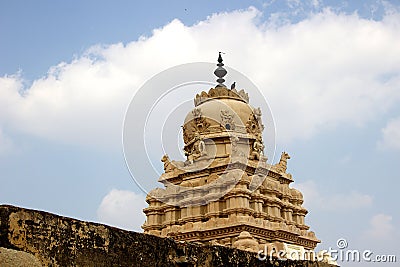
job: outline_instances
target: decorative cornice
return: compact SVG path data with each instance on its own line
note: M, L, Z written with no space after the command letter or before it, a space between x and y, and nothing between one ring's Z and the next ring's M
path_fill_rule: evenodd
M249 98L248 93L246 93L242 88L239 92L235 89L229 89L225 87L215 87L217 88L212 88L207 92L203 91L199 94L197 94L194 100L194 103L196 107L201 104L212 99L233 99L247 103L249 103Z
M223 238L231 235L234 236L238 235L241 231L247 231L253 235L254 237L258 237L264 239L266 238L272 241L278 240L284 242L289 242L293 244L304 246L306 248L310 249L314 249L319 242L320 244L320 240L298 235L298 234L293 233L282 230L276 230L263 228L251 225L243 224L239 224L232 226L226 226L217 228L202 230L196 230L184 232L173 232L168 234L168 236L176 240L197 241L209 241L213 239L219 238Z

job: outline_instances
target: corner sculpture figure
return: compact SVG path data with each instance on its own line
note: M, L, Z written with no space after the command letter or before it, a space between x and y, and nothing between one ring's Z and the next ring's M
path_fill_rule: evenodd
M173 171L177 168L181 168L184 167L184 163L183 162L175 161L171 161L168 155L166 154L162 157L161 162L165 163L164 164L164 170L165 172L169 172Z
M279 163L275 164L273 167L277 172L281 173L285 173L287 169L287 162L290 158L289 154L286 152L282 152Z
M282 249L289 253L293 251L299 252L312 251L320 241L305 223L305 217L308 212L303 206L303 194L289 185L293 182L292 174L287 173L287 162L290 157L288 153L283 152L279 162L274 165L268 164L264 152L262 113L260 108L253 108L249 103L249 96L243 89L239 91L235 82L229 90L224 84L227 72L224 66L222 56L219 52L217 68L214 73L217 77L217 83L215 87L196 95L194 101L194 109L188 112L183 125L184 152L187 158L186 162L171 161L167 154L161 159L164 164L164 172L157 180L165 186L154 189L148 193L146 200L149 206L143 210L147 218L142 227L145 233L163 237L170 237L179 241L193 241L228 246L257 252L268 246ZM257 186L253 187L254 181L260 181Z
M257 134L257 139L254 141L252 154L252 158L256 160L261 160L261 156L263 155L264 145L262 141L262 139L261 134Z

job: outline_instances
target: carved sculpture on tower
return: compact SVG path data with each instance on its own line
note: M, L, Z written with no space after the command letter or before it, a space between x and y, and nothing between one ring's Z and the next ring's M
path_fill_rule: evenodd
M183 125L184 152L187 158L185 162L170 160L167 154L163 156L164 172L158 180L165 188L157 188L149 192L146 199L149 206L143 210L147 218L142 227L145 233L172 238L179 241L190 241L207 242L254 251L263 250L265 246L286 247L290 246L298 249L313 250L320 241L304 222L307 211L302 205L303 197L301 192L289 186L293 182L292 175L287 172L287 162L290 157L287 152L282 153L279 163L272 165L267 163L267 158L264 153L262 113L260 108L254 108L249 105L249 96L243 89L238 91L234 85L231 90L224 86L224 77L227 73L220 53L214 74L218 77L216 86L207 92L203 91L195 96L193 110L188 112Z

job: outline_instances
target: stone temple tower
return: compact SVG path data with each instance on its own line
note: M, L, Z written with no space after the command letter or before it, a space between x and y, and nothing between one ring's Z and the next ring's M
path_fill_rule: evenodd
M292 175L286 172L287 160L291 158L286 152L282 153L280 160L277 164L268 164L264 154L262 114L260 108L254 108L249 105L249 95L243 90L236 90L234 83L229 89L224 85L226 72L220 53L217 68L214 73L218 78L216 87L198 94L194 97L194 107L185 117L183 127L184 151L187 158L185 162L171 160L167 155L163 155L164 172L158 180L165 187L153 189L147 196L146 200L149 206L143 210L147 217L146 221L142 227L145 233L172 238L179 241L191 241L206 242L255 251L261 250L268 246L273 246L279 250L294 251L312 251L320 241L304 222L307 211L302 205L303 197L301 192L289 186L293 182Z

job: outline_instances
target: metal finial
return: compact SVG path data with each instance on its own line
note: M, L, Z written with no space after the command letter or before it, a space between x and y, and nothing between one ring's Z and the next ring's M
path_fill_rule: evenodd
M219 52L218 62L220 63L224 62L223 61L221 54L223 52Z
M226 80L222 78L227 74L227 72L225 68L223 68L224 64L221 62L223 62L222 55L221 57L222 52L219 52L218 62L217 66L218 66L214 73L218 78L216 81L218 82L217 87L227 87L223 84L225 81Z

